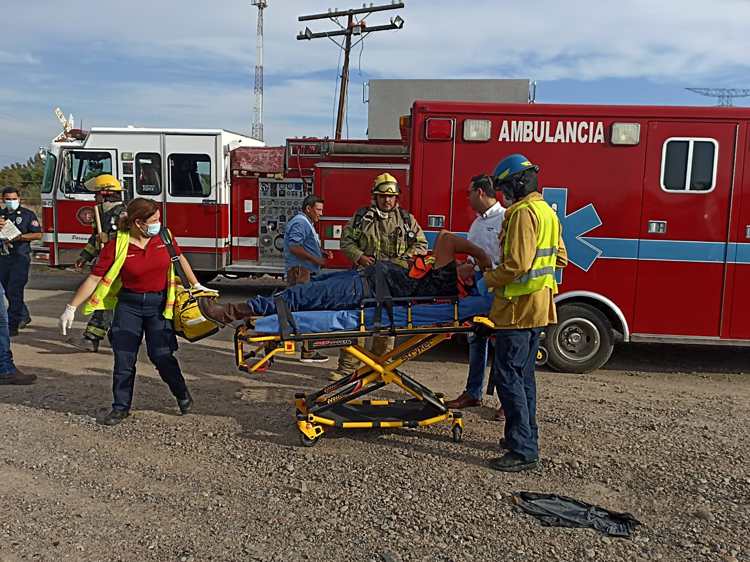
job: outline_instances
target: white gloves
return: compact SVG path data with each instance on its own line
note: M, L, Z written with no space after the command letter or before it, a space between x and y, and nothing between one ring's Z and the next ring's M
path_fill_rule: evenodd
M75 317L76 306L75 307L67 303L65 310L59 319L60 328L63 336L66 336L68 329L72 328Z
M214 293L218 296L218 291L208 288L204 286L200 283L197 283L193 285L192 284L191 289L195 291L202 291Z

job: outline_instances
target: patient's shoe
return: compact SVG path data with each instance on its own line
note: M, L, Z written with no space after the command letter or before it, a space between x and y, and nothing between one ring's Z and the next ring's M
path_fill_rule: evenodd
M215 300L217 299L201 297L197 299L199 308L202 314L208 319L222 326L228 325L238 321L245 321L253 316L253 310L245 303L230 303L222 305Z

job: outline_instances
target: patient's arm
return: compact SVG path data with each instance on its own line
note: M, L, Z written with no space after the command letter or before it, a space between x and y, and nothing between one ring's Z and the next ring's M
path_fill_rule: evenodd
M457 254L467 254L473 257L483 270L491 268L492 264L491 260L487 253L475 244L448 231L441 231L437 238L433 252L433 256L435 260L434 268L440 268L454 261Z

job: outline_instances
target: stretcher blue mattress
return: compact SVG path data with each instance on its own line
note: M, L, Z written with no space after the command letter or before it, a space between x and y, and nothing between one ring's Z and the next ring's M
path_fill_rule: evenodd
M360 310L356 310L322 311L301 311L292 313L299 333L314 333L358 330ZM412 305L412 326L421 327L448 323L453 321L454 308L452 303ZM492 295L485 294L465 297L459 300L459 320L463 321L478 315L488 315L493 299ZM279 334L278 315L273 315L257 319L254 332L264 334ZM394 306L393 314L395 327L407 327L407 306ZM374 326L375 308L366 308L365 313L365 323L368 330ZM385 326L391 325L386 310L382 310L381 324Z

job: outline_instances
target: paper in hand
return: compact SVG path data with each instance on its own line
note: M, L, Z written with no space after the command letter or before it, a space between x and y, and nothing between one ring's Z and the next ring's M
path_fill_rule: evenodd
M12 221L6 220L4 225L0 231L0 240L12 240L16 238L22 234L21 232Z

